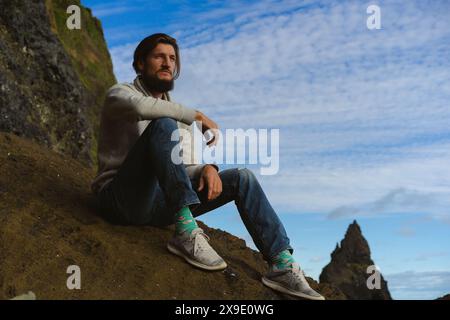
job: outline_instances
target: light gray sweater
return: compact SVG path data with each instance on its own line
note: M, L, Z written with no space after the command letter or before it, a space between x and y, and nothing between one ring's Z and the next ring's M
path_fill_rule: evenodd
M171 101L168 92L164 93L162 99L153 97L146 89L138 76L132 83L114 84L107 92L101 115L97 157L98 161L98 169L97 174L91 184L91 189L94 194L98 193L106 184L112 180L131 148L153 118L168 117L177 120L177 124L180 129L186 129L190 134L190 139L185 139L184 130L179 130L182 138L182 159L188 174L191 178L199 175L206 164L199 164L194 151L192 124L195 120L196 110ZM217 165L211 164L217 169Z

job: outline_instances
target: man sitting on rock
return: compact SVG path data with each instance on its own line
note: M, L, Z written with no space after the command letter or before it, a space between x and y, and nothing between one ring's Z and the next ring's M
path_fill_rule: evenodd
M270 266L270 271L261 279L264 284L281 292L309 299L322 300L322 296L309 287L302 270L292 256L293 251L282 223L272 207L254 174L246 168L236 168L219 171L218 165L190 163L195 152L184 145L183 129L192 130L191 123L200 122L203 133L212 131L214 135L208 144L217 144L217 124L200 111L171 101L168 92L172 90L180 71L180 55L176 40L166 34L158 33L141 40L134 53L133 67L137 74L133 83L116 84L108 90L101 116L98 156L98 173L91 185L92 191L96 194L101 212L105 219L113 223L132 225L168 226L175 223L175 234L168 242L167 247L169 251L184 258L188 263L206 270L221 270L227 267L226 263L209 244L209 237L197 224L194 218L234 200L241 217L256 246ZM173 150L180 151L183 161L177 164L172 159Z

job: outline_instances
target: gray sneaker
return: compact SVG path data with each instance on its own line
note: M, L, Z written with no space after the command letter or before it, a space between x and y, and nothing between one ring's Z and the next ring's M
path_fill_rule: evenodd
M295 262L292 264L292 268L288 268L279 270L271 268L271 269L266 275L262 277L262 282L267 286L271 288L280 292L311 300L325 300L325 298L310 287L305 277L303 270L300 269L299 264Z
M198 227L193 230L191 234L185 233L173 236L169 241L167 245L168 250L173 253L184 258L189 263L204 270L221 270L227 267L226 263L208 243L210 239L208 235L205 234L202 228Z

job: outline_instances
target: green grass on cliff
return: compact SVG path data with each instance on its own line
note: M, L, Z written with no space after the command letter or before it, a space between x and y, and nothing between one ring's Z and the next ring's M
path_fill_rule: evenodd
M65 49L69 55L80 80L92 95L95 100L95 105L89 106L87 115L93 129L92 146L91 155L95 165L97 160L96 157L98 132L99 126L99 114L106 90L116 82L113 71L111 58L104 37L101 22L93 16L91 10L82 6L79 0L46 0L46 4L49 14L52 31L57 35ZM73 4L78 5L81 10L81 30L71 30L66 27L66 20L71 15L66 12L68 6Z

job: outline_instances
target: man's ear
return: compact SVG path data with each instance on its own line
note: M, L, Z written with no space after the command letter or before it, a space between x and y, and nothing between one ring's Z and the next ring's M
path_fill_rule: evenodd
M143 59L139 59L137 62L137 67L140 73L142 74L144 69L144 64L142 60Z

